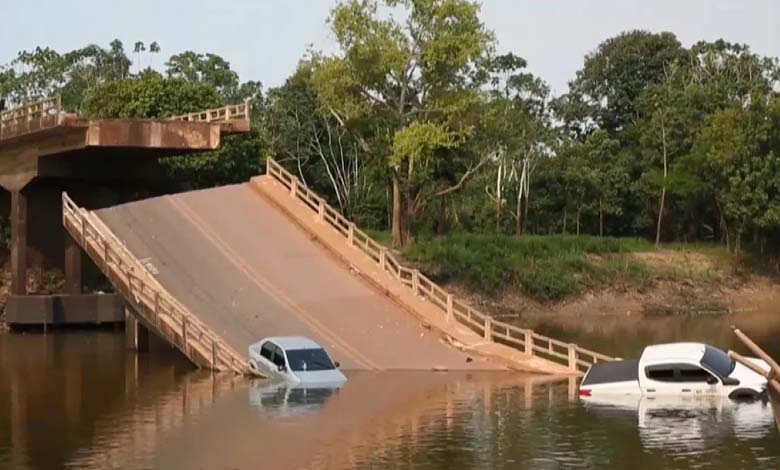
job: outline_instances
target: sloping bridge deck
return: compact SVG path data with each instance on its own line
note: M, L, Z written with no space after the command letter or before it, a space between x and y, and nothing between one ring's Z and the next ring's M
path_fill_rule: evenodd
M269 159L268 174L243 184L150 199L92 212L80 208L64 195L63 223L127 300L142 322L172 343L198 365L223 370L246 371L246 346L266 336L306 334L325 346L345 369L430 369L469 370L512 369L559 374L576 374L593 363L613 358L494 320L455 298L418 271L403 267L386 249L368 237L276 163Z
M468 355L444 344L435 334L422 328L417 320L348 269L247 184L156 198L97 211L97 215L134 255L158 272L156 278L174 298L183 304L237 352L244 353L249 344L266 336L304 334L323 344L346 369L428 369L439 366L455 369L490 369L498 366L477 357L467 363Z

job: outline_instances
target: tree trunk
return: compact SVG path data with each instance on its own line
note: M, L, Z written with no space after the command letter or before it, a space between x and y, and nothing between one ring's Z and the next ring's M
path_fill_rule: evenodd
M603 200L599 200L599 237L603 237L604 233L603 224L604 219L603 210Z
M564 207L563 218L562 231L562 235L566 235L567 227L567 207Z
M735 241L734 246L734 252L737 257L739 257L741 249L741 245L742 231L741 229L738 229L736 233Z
M663 117L661 121L662 139L663 172L663 177L662 190L660 200L660 204L657 222L655 245L657 249L660 245L660 241L663 216L665 205L665 201L666 183L668 171L667 160L667 148L665 128Z
M581 207L578 207L576 217L576 235L579 236L580 234L580 221L581 211Z
M522 232L523 215L522 208L522 191L518 196L517 200L516 209L516 222L515 233L519 236Z
M406 242L404 234L406 222L404 212L405 206L398 176L394 171L392 178L392 243L394 248L399 248L405 246Z
M656 235L655 240L655 245L657 249L660 245L661 231L664 209L665 201L665 196L666 188L664 183L661 194L660 201L660 206L657 221Z

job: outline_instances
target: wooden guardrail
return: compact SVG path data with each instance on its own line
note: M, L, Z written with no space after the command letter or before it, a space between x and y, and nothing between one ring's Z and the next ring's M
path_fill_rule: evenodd
M167 120L174 120L196 122L225 122L237 120L250 120L251 107L248 100L243 103L220 107L171 117Z
M65 228L91 258L132 307L133 312L143 324L171 343L198 366L218 371L230 371L241 374L250 373L245 357L238 354L196 316L178 302L159 284L138 259L133 256L127 248L106 229L95 215L75 204L67 195L63 192L63 223Z
M0 140L11 138L37 131L43 129L56 126L58 123L58 117L61 111L61 97L58 96L27 104L17 108L0 112Z
M448 321L457 321L484 337L485 341L496 342L519 350L529 355L543 358L565 365L573 371L581 371L598 362L613 361L615 358L568 343L541 335L530 329L525 329L497 320L475 309L442 288L418 270L403 266L384 246L374 240L329 204L269 156L267 160L267 173L290 191L290 195L304 204L317 214L319 220L329 225L345 238L349 245L358 249L373 260L384 271L388 273L413 291L414 295L422 297L438 308Z

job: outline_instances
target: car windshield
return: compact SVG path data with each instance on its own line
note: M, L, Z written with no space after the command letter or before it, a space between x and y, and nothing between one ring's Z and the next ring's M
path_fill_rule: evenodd
M325 351L320 348L315 349L300 349L287 351L287 356L291 370L296 371L318 371L335 369L335 366Z
M720 349L709 346L705 346L705 352L701 360L702 366L714 372L719 376L723 378L728 377L733 371L736 365L736 363L725 353Z

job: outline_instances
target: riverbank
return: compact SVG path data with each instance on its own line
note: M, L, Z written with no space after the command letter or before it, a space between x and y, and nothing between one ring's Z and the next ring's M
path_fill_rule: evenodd
M400 253L407 263L418 268L444 287L498 318L507 319L541 315L572 316L591 315L625 315L662 316L682 314L695 315L719 315L753 310L770 311L780 303L780 288L776 279L769 276L748 256L736 257L723 246L703 244L670 244L657 248L643 239L580 236L532 236L518 237L495 235L460 234L444 237L421 239ZM389 241L386 235L379 233L381 241Z

